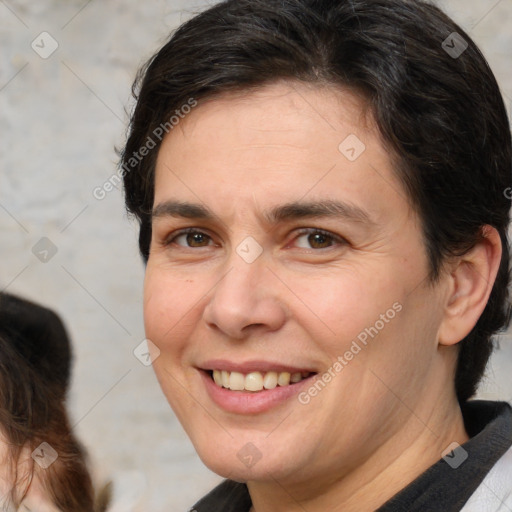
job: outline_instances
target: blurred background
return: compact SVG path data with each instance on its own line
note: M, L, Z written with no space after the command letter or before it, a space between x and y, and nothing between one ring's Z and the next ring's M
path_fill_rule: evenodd
M56 310L66 322L74 343L75 363L69 407L77 433L89 450L97 481L114 478L117 495L126 503L118 510L150 510L154 512L186 510L221 479L203 466L160 391L151 367L144 366L133 354L144 338L142 318L142 289L144 269L136 249L137 227L125 214L121 190L115 188L99 200L92 193L114 174L117 157L113 148L124 142L128 111L132 106L130 90L137 68L161 46L173 29L213 2L182 0L139 2L132 0L47 0L38 3L25 0L0 0L0 288L42 303ZM445 0L436 2L465 29L482 49L497 77L510 113L512 106L512 0ZM478 396L512 401L512 344L509 335L503 335Z

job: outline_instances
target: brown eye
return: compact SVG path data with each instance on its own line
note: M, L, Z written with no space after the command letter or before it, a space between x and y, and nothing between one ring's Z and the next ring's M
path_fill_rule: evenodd
M337 244L342 244L346 241L339 237L323 231L311 229L301 232L297 237L295 243L297 247L307 249L322 249L330 247Z
M310 245L314 248L322 248L330 246L332 243L332 237L330 237L322 233L316 233L308 235L308 241Z
M186 235L186 240L188 245L192 247L201 247L205 245L208 245L208 241L209 237L207 235L197 232L199 233L190 233Z
M209 245L211 241L211 237L204 233L199 231L186 231L178 234L168 241L167 244L175 243L176 244L184 247L195 248L205 247Z

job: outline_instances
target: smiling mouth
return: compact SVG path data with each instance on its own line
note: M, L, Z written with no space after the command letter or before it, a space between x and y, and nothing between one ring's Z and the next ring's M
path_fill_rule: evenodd
M291 386L317 374L313 372L298 372L294 373L269 371L270 372L261 372L257 371L244 374L239 372L222 370L211 370L207 372L218 387L236 391L260 392L264 390L271 390L277 387L282 387Z

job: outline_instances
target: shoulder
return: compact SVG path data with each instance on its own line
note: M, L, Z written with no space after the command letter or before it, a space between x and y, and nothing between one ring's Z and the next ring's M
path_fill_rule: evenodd
M492 402L476 401L471 405L474 409L473 416L485 416L486 409L492 412L492 419L478 435L484 437L486 432L490 434L481 446L487 453L497 452L498 456L493 462L482 480L462 509L462 512L509 512L512 508L512 409L507 402Z
M484 479L466 503L461 512L507 512L512 510L512 446L505 453L490 470Z

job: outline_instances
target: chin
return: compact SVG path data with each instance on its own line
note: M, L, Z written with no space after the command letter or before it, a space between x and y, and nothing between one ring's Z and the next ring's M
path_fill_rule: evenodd
M245 435L241 434L221 440L215 437L200 435L201 439L192 439L195 448L203 463L213 472L223 477L240 482L255 481L264 481L287 478L293 470L289 468L300 467L301 462L289 460L292 449L277 438L273 440L264 438L259 441L254 441L255 437L248 431ZM275 442L279 443L280 449L276 446Z

